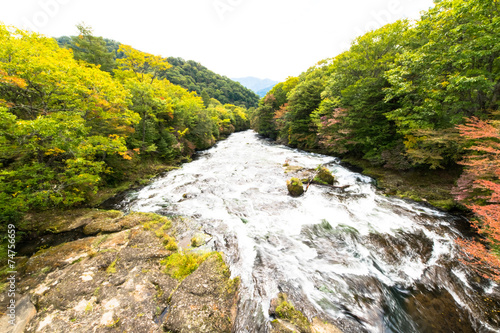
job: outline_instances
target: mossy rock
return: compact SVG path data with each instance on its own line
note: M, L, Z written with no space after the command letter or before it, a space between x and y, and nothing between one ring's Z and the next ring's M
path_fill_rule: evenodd
M287 186L289 193L292 197L297 197L303 194L304 192L303 184L301 180L297 178L294 177L287 181Z
M311 324L303 313L296 309L290 301L285 293L280 293L277 299L272 299L269 314L274 315L277 319L272 322L273 329L272 333L279 332L291 332L312 333Z
M231 332L236 318L238 299L239 279L230 279L230 271L219 253L214 253L209 255L203 263L201 263L198 269L184 279L171 297L169 312L163 321L162 325L164 330L170 332L210 333L215 332Z
M285 169L285 173L293 173L298 172L304 170L304 167L300 166L296 166L284 165Z
M326 168L324 167L320 167L317 175L314 180L324 184L333 185L335 179L331 172Z

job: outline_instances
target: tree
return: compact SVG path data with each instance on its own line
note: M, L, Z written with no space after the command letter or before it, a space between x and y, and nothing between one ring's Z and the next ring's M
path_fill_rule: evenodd
M387 112L388 119L394 121L398 128L398 133L404 137L408 156L417 164L426 164L434 168L444 166L458 159L460 151L457 142L458 132L453 133L455 125L463 123L464 117L478 116L483 117L491 110L496 110L499 105L498 97L500 90L498 75L500 68L500 27L498 23L499 9L497 1L483 0L474 1L466 0L437 0L435 7L426 12L414 28L405 33L401 54L396 59L394 68L387 72L386 77L392 86L386 89L387 94L386 101L393 101L399 103L399 107ZM446 140L439 139L446 136Z
M157 147L153 144L147 145L146 137L148 120L152 120L152 126L155 126L157 114L164 113L171 113L168 95L164 93L165 89L165 85L169 85L168 81L162 80L158 77L160 72L167 69L171 66L166 60L161 57L139 51L127 45L120 45L119 51L124 53L124 58L117 60L118 67L115 71L115 75L129 90L132 94L133 103L132 109L141 115L141 123L142 143L140 148L144 151L155 151Z
M483 121L474 117L467 120L467 124L457 126L461 136L469 143L468 152L461 164L465 165L465 170L457 183L457 187L454 191L456 198L474 212L477 218L471 222L479 233L484 236L485 243L461 239L457 243L462 246L469 259L468 263L482 275L500 281L500 121L491 120Z
M202 99L205 107L208 108L210 104L210 97L206 90L207 89L203 89L201 96Z
M343 154L348 152L368 160L375 164L385 163L383 156L384 152L392 150L403 140L396 134L396 128L394 122L388 120L385 114L398 106L397 101L388 102L384 100L386 96L384 90L390 86L384 75L392 66L395 58L399 52L403 36L409 25L407 21L398 21L359 37L353 42L349 50L331 60L329 75L321 105L313 116L318 127L321 142L323 146L333 153ZM338 136L340 132L344 138Z
M301 80L288 95L288 103L287 107L288 111L286 115L286 123L280 135L283 139L284 134L289 145L301 148L312 148L316 142L316 136L312 125L311 114L319 107L321 100L321 94L324 88L324 80L321 69L311 69Z
M269 93L260 101L259 106L255 111L254 115L255 119L252 126L255 128L258 133L264 136L272 139L276 139L278 134L275 123L273 121L275 110L273 106L275 103L276 99L273 94Z
M75 59L84 61L90 64L99 65L101 69L108 72L112 72L116 65L115 60L116 56L114 52L108 50L106 41L101 37L97 37L93 36L93 31L91 27L83 25L85 23L81 23L76 26L79 31L79 35L72 37L69 46L73 51Z

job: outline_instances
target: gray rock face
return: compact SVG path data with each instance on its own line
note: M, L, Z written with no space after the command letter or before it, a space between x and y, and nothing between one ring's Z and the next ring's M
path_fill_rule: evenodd
M145 228L135 222L128 225L131 229L104 235L93 236L62 244L39 252L30 258L19 272L18 294L23 294L26 311L18 309L19 328L6 327L5 332L163 332L167 329L173 332L230 332L236 311L238 280L231 280L229 271L220 254L214 253L193 273L181 282L167 275L160 261L174 253L166 249L154 224L157 219L152 222L154 227ZM96 229L107 232L111 229L103 225ZM126 223L120 223L119 231Z
M200 267L194 273L187 277L172 296L172 300L170 304L170 310L164 322L164 326L167 331L183 333L220 332L231 332L237 308L237 291L239 280L229 280L230 274L221 257L216 255L213 255L200 265Z
M11 333L23 333L27 325L36 314L37 313L36 309L27 296L24 296L16 302L15 324L11 325L9 322L10 317L4 316L0 318L0 332Z

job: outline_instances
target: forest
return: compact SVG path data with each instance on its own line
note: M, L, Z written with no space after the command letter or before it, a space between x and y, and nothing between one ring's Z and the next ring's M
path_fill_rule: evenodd
M483 275L500 280L500 116L499 108L500 78L500 7L498 1L438 0L433 8L423 14L418 22L401 20L369 32L353 41L350 49L337 56L319 62L298 77L291 77L275 86L260 102L258 108L250 115L252 127L262 135L293 147L326 153L376 168L390 170L394 174L416 171L431 174L451 170L459 170L452 193L456 202L464 209L475 214L472 223L482 237L478 241L458 240L471 263Z
M168 80L166 72L173 67L167 59L137 50L127 45L119 45L116 53L108 47L109 41L93 36L90 28L79 24L81 34L70 39L69 48L61 48L55 39L0 24L0 152L0 225L3 233L9 224L17 225L25 212L98 205L104 198L99 195L116 193L122 184L152 174L191 158L196 150L203 150L235 131L247 129L249 124L245 102L237 96L238 105L224 103L208 95L209 88L198 94Z
M165 59L171 66L158 72L158 76L184 88L191 92L195 92L200 96L207 96L210 98L215 98L223 104L232 104L248 108L257 106L260 98L252 91L246 88L239 83L228 78L215 73L211 71L199 63L192 60L185 61L184 59L177 57L169 57ZM119 50L120 43L109 39L93 36L90 28L82 24L78 24L78 28L80 32L80 36L63 36L56 39L60 47L72 49L77 59L91 63L101 65L101 69L111 73L117 66L116 60L124 57L124 53ZM97 45L101 45L99 50Z

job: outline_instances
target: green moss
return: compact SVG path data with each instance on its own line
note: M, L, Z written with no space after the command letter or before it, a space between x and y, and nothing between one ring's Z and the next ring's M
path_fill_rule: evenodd
M234 279L230 279L226 285L226 291L228 294L232 294L236 292L238 289L240 285L241 281L239 277L235 277Z
M93 311L93 304L91 300L90 302L88 302L85 309L85 313Z
M201 237L195 236L191 238L191 247L199 247L199 246L203 245L203 239Z
M324 181L317 177L316 176L313 180L314 183L324 185L328 185L328 183Z
M222 275L228 278L230 277L230 271L227 265L226 265L221 253L219 252L212 252L211 255L215 257L218 264L218 268Z
M136 224L141 224L144 230L150 230L158 228L162 228L163 230L167 230L171 228L171 220L167 217L152 213L133 212L122 219L125 223Z
M178 247L178 246L174 238L168 235L166 235L163 240L163 244L164 244L166 249L170 251L177 251Z
M340 224L335 228L335 232L342 233L352 234L355 235L359 234L359 231L355 228L344 224Z
M314 180L328 185L333 185L335 179L331 172L326 168L324 167L319 167L318 172Z
M164 290L162 289L161 288L159 285L155 285L156 293L155 297L156 299L160 299L164 294Z
M214 253L203 253L203 254L191 252L192 253L174 253L165 259L161 261L161 264L165 266L164 272L174 278L180 281L184 279L197 269L202 262L206 260L210 256Z
M284 164L285 169L285 173L296 172L303 170L304 168L300 166L291 166L287 165L285 166Z
M155 235L162 240L162 243L168 251L176 251L178 248L175 238L171 236L165 232L165 228L161 227L155 231Z
M289 192L289 194L293 197L297 197L303 194L304 192L303 184L301 180L297 178L294 177L287 181L287 188Z
M85 257L81 257L71 262L71 265L81 262L84 258Z
M321 224L320 223L321 228L322 228L329 231L333 230L332 226L331 225L326 219L322 219Z
M108 267L106 270L106 271L108 274L112 274L116 273L116 265L118 258L116 258Z
M456 209L457 210L464 210L465 207L463 207L452 199L446 199L442 200L429 200L429 203L434 206L442 209L448 211Z
M294 306L289 302L288 303L287 295L281 292L278 296L278 305L275 310L277 318L289 321L290 323L294 325L298 328L300 332L307 333L311 333L311 325L307 319L300 311L296 310Z

